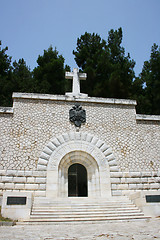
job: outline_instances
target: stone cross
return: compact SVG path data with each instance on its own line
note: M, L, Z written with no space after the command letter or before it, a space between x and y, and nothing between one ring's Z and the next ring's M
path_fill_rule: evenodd
M87 76L87 74L85 73L79 73L79 69L78 68L74 68L73 71L74 72L66 72L65 74L65 78L68 79L73 79L72 86L72 91L71 93L67 93L65 94L66 96L77 97L86 97L89 95L80 93L80 80L86 80Z

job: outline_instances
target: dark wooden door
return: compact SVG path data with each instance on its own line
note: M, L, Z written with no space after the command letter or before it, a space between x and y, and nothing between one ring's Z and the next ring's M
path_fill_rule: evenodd
M87 171L85 167L83 165L79 164L74 164L70 166L68 170L68 196L71 197L87 197L88 195L87 177Z

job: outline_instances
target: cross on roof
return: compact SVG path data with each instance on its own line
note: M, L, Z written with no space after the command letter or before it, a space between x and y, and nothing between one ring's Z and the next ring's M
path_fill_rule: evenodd
M79 69L78 68L74 68L73 71L74 72L66 72L65 74L65 78L68 79L73 79L72 86L72 92L70 93L66 93L67 96L78 97L86 97L89 95L80 93L80 80L86 80L87 76L87 74L85 73L79 73Z

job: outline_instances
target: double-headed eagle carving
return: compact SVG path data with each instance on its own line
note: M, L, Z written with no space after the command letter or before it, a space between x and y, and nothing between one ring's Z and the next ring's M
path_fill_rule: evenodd
M74 123L76 127L81 127L81 124L86 122L86 111L82 109L82 105L81 107L79 103L74 103L76 104L72 107L73 108L69 110L69 117L70 121Z

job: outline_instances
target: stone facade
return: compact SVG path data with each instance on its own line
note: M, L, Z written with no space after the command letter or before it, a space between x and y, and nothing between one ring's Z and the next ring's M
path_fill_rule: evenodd
M131 100L109 99L85 97L63 96L39 94L13 93L13 108L0 108L0 196L2 197L4 192L8 191L23 192L32 192L34 196L67 197L67 184L65 188L67 180L67 174L64 178L64 171L73 163L79 162L84 164L90 173L90 196L97 195L98 191L100 196L115 195L126 195L130 196L134 193L139 192L145 192L158 193L160 188L160 116L155 116L137 115L135 109L136 102ZM69 121L69 111L77 101L86 111L86 123L79 128ZM86 159L90 162L91 166L90 171Z

